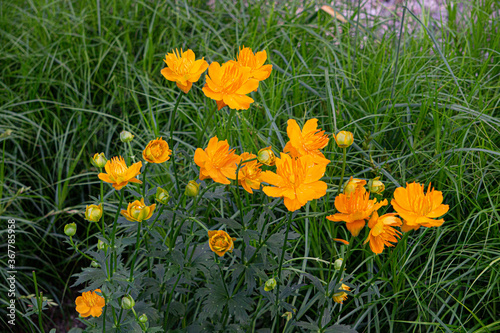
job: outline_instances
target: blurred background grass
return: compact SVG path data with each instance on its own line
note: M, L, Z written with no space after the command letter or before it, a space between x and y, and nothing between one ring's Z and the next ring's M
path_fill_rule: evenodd
M288 1L279 3L218 1L211 5L206 1L21 1L7 0L0 2L0 133L3 148L0 177L0 218L4 227L10 218L16 219L17 291L20 296L34 293L31 271L36 269L39 286L45 295L61 305L47 312L46 325L66 331L73 323L75 290L69 290L70 276L81 269L82 262L63 244L63 226L70 221L83 225L82 213L97 192L98 180L88 158L98 151L109 157L125 153L126 147L118 139L120 130L127 129L135 135L134 148L138 153L153 136L155 126L163 137L169 138L169 116L179 90L160 75L165 54L175 48L192 48L198 57L220 62L235 58L239 45L266 51L274 72L253 95L255 102L248 111L239 112L229 135L231 145L255 151L270 144L281 150L286 140L286 119L320 118L321 127L330 133L343 129L354 132L356 145L348 154L348 173L363 178L381 176L389 193L406 182L430 183L445 194L445 203L451 205L443 227L411 233L400 260L393 262L381 276L380 295L372 295L370 302L357 301L342 309L340 324L351 324L360 332L494 331L500 327L500 183L500 84L499 0L486 0L461 3L449 0L444 18L438 21L424 14L416 16L398 5L393 18L358 17L358 1L348 3L346 12L320 10L321 3ZM195 84L191 93L182 99L175 121L174 140L185 156L179 161L181 177L186 183L197 176L191 158L200 135L206 139L222 125L214 120L208 133L199 133L214 102L203 96L200 84ZM329 260L328 239L319 228L312 227L311 256ZM331 140L325 155L333 160L327 183L338 184L340 157ZM366 279L362 257L347 266L360 284ZM1 323L7 327L5 312L7 293L3 283L0 287ZM16 319L21 332L34 332L38 330L19 314ZM6 278L7 244L3 241L0 258L2 280ZM321 211L333 210L332 194ZM404 10L405 23L402 35L399 24ZM323 218L311 217L311 225L318 225ZM26 304L18 303L20 312L26 312ZM295 256L305 256L299 246ZM6 239L6 228L1 228L2 239Z

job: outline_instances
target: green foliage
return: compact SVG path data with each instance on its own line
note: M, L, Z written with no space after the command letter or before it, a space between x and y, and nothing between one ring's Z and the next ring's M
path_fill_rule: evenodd
M17 297L36 293L31 271L36 270L38 289L60 306L52 307L43 298L17 298L17 326L20 332L39 332L38 305L42 304L44 329L62 326L61 331L78 332L74 300L84 291L100 288L108 301L105 315L82 320L88 331L102 332L103 318L109 333L117 321L122 332L142 331L133 311L121 309L120 299L129 293L134 299L136 316L147 314L147 332L178 331L311 331L336 332L465 331L488 332L499 328L500 189L500 93L500 40L497 1L484 0L469 4L464 14L457 13L458 3L449 1L447 22L420 17L427 30L406 10L405 20L414 22L415 33L379 32L384 20L362 20L354 14L343 23L314 8L316 4L217 1L213 8L205 1L176 2L172 1L6 1L0 2L0 146L2 153L0 176L0 220L16 219ZM279 152L286 142L286 119L293 118L301 122L316 117L328 134L344 129L354 133L355 143L348 151L346 175L368 179L380 176L386 187L383 197L389 199L396 187L415 180L441 189L450 208L444 226L406 234L397 246L376 257L362 244L363 232L350 250L330 239L348 239L345 227L324 220L334 209L334 199L340 179L342 155L332 140L324 152L332 161L324 178L330 189L325 197L306 206L293 216L283 268L283 282L277 275L288 219L281 200L271 200L258 191L253 194L202 181L198 198L183 197L185 184L199 176L193 161L194 150L214 135L225 135L238 152L252 151L271 145ZM201 93L201 80L188 95L182 95L176 114L171 116L179 90L160 75L163 56L175 48L190 48L210 62L232 60L241 45L266 51L274 73L251 95L256 101L248 111L238 112L230 124L225 109L207 120L214 103ZM104 201L105 235L111 236L120 199L116 191L106 184L101 195L97 169L89 161L97 151L139 162L143 148L156 134L168 139L173 121L177 180L171 162L148 167L145 186L126 185L124 204L144 196L147 203L153 203L157 185L167 190L172 197L166 205L157 205L155 216L139 225L141 245L136 253L138 224L118 217L115 249L96 224L83 220L85 205ZM206 229L223 229L236 239L234 252L218 259L209 249ZM330 274L331 259L345 258L345 281L352 289L343 305L332 302L331 295L339 289L338 275ZM75 251L63 233L66 223L78 224L75 242L82 254ZM6 326L7 289L0 287L2 327ZM281 285L277 302L276 291L265 292L264 283L274 276ZM0 276L7 279L5 245L0 256ZM123 129L135 136L130 146L118 140ZM98 238L108 246L105 251L96 248ZM91 267L91 257L100 267ZM285 311L293 316L287 322ZM202 132L205 121L211 124Z

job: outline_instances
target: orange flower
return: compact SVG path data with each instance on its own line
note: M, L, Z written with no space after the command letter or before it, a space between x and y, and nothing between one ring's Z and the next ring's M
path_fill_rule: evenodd
M240 66L234 62L225 62L222 66L217 62L212 62L209 67L205 85L202 89L206 96L216 101L219 110L226 105L233 109L239 110L248 109L254 100L246 95L258 88L259 81L251 78L250 68Z
M143 182L134 177L140 175L140 170L142 166L142 162L138 162L129 167L128 168L122 156L114 157L105 164L105 169L106 173L101 173L97 176L106 183L112 183L112 186L117 190L119 190L125 186L130 182L141 184Z
M162 138L158 138L155 140L150 141L146 147L143 152L143 157L147 162L154 163L162 163L170 159L170 156L172 152L169 148L168 143Z
M267 186L262 189L268 196L275 197L283 197L285 205L289 211L294 211L299 209L311 200L320 198L326 194L327 184L319 179L324 176L326 164L315 164L313 156L307 155L297 158L293 158L286 154L281 153L281 158L276 158L276 173L269 171L261 172L261 181L266 182L276 187Z
M383 252L384 246L391 247L395 246L391 243L396 243L401 234L398 230L394 229L394 227L403 225L399 218L395 217L398 214L392 213L383 215L379 217L378 213L375 211L370 219L368 223L369 228L371 229L369 235L363 244L369 243L371 249L373 253L379 254Z
M406 183L406 188L400 187L395 190L394 194L394 198L391 203L397 212L404 220L403 231L408 231L412 229L417 229L421 226L426 227L435 227L440 226L444 223L444 219L434 220L449 211L449 206L442 204L443 200L442 192L434 190L429 183L426 195L424 192L424 185L414 182L410 184Z
M83 317L87 317L91 315L93 317L99 317L102 313L102 309L105 305L105 298L95 293L97 292L101 293L101 289L97 289L93 291L82 292L82 296L78 296L75 301L76 307L76 311Z
M129 221L136 222L141 222L150 218L153 214L156 204L153 204L149 206L145 206L144 198L141 198L141 200L136 200L133 202L128 204L127 210L121 210L121 214Z
M248 193L253 194L252 189L259 189L261 181L260 178L261 172L261 168L262 164L261 164L256 160L249 162L245 163L239 170L238 175L238 182ZM241 160L243 161L253 159L257 157L256 155L250 153L246 153L241 154Z
M215 137L211 138L206 149L197 148L195 152L194 159L195 163L200 167L200 180L211 178L216 182L223 184L230 184L228 178L234 180L236 177L237 164L241 161L241 157L234 153L234 149L230 150L227 140L219 141L216 135Z
M317 125L318 120L314 118L307 121L303 127L302 131L295 120L291 119L288 120L287 134L290 140L284 147L284 152L289 154L294 157L298 157L306 155L310 155L313 157L316 164L322 164L326 165L331 162L319 151L328 145L329 140L328 135L324 134L324 131L318 130Z
M347 293L346 293L343 291L339 291L333 295L333 298L334 302L341 304L343 304L343 301L347 299L348 297ZM351 289L350 287L342 283L341 286L340 290L350 291Z
M378 210L381 207L388 204L387 199L377 204L377 199L369 200L369 194L364 187L358 187L355 192L350 195L340 194L335 198L335 207L340 212L326 217L328 220L337 222L342 221L346 222L346 226L353 236L357 236L361 230L365 225L365 220L369 219L373 212Z
M363 187L366 185L366 181L365 180L357 179L352 177L351 176L349 180L346 184L343 191L344 194L349 195L355 192L358 187Z
M195 60L195 55L193 51L189 49L183 53L181 48L181 54L176 48L175 52L168 53L163 61L168 65L160 71L161 73L167 80L176 82L177 86L185 93L188 93L192 86L193 82L197 82L204 71L208 68L208 63L203 59Z
M209 243L210 249L214 252L221 257L227 252L231 252L234 248L234 242L237 238L231 238L225 231L221 230L216 231L208 231Z
M243 45L243 48L239 50L239 52L236 63L242 67L249 68L250 70L250 77L262 81L266 79L270 76L272 69L272 64L264 65L267 58L267 54L265 50L258 52L254 54L251 48L245 47Z

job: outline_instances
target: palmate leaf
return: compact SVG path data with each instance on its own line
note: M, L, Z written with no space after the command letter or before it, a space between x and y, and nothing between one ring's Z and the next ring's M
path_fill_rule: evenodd
M247 311L251 311L253 307L253 300L249 297L245 296L243 292L240 292L232 297L228 302L228 307L229 313L235 317L235 320L241 323L247 322L249 317Z
M107 278L106 273L102 269L98 268L94 268L88 267L90 268L83 268L81 273L73 275L77 277L77 279L71 287L74 287L85 283L90 281L90 285L85 288L85 290L97 289L105 282Z

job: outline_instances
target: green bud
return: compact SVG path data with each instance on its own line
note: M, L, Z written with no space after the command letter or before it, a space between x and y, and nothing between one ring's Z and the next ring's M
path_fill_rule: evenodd
M185 195L191 197L196 197L199 193L199 189L200 185L194 180L191 180L186 187L185 191Z
M129 295L122 297L121 306L122 308L128 310L132 309L135 305L135 303L134 299Z
M170 198L169 192L159 187L157 187L156 198L155 196L156 201L157 201L162 204L165 205L167 204Z
M107 162L107 160L104 154L105 153L99 153L101 154L96 153L91 160L91 163L95 166L99 168L103 168Z
M120 140L125 143L130 142L133 140L134 136L135 135L131 135L133 134L125 130L120 133Z
M140 323L146 323L148 320L147 316L145 315L147 314L142 314L138 319Z
M99 239L97 245L97 249L100 250L104 250L107 246L103 241Z
M337 270L337 271L341 269L343 263L343 259L341 258L336 260L335 259L334 266L335 270Z
M273 277L265 282L264 290L266 291L270 291L274 289L276 287L277 283L275 279Z
M75 223L68 223L70 224L66 224L64 228L64 233L68 236L70 237L75 235L76 233L77 227Z
M99 268L100 266L96 261L92 261L91 263L91 267L95 268Z

